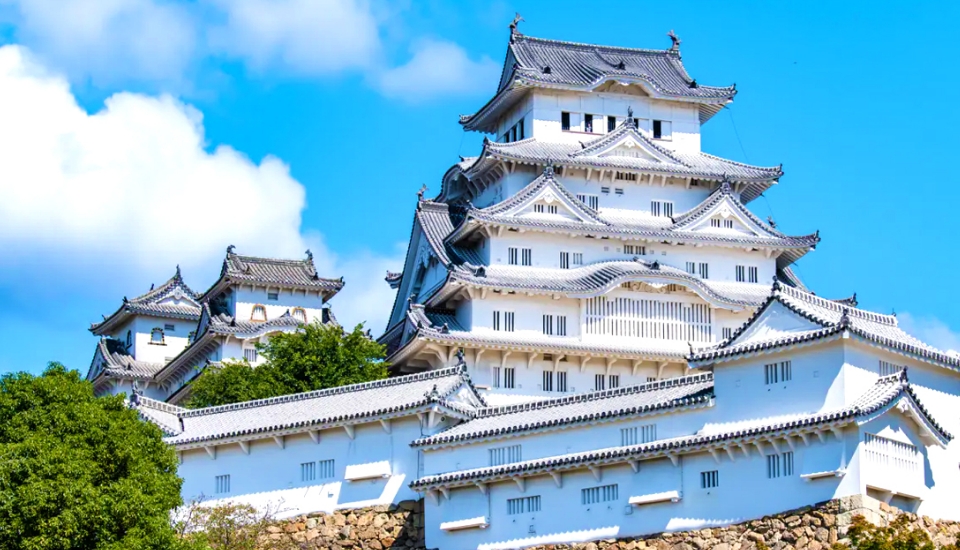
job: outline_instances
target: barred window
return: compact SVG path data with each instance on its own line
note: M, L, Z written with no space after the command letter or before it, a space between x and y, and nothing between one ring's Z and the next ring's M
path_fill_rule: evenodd
M635 173L617 171L615 175L615 180L628 181L634 181L634 182L638 180L637 174Z
M522 248L521 251L521 265L526 266L532 266L532 249L528 248Z
M586 205L594 210L598 209L598 195L582 194L577 194L577 198Z
M700 476L701 484L701 488L714 488L719 486L719 478L717 469L716 470L708 471L701 472Z
M608 485L581 489L581 501L582 505L586 505L614 501L618 499L618 484Z
M507 500L507 511L508 515L513 515L538 512L541 510L541 497L538 495L534 496L530 496L510 499Z
M319 479L329 479L335 477L335 459L329 459L325 460L318 461L318 475Z
M656 440L656 423L646 425L621 429L621 445L626 446L647 443Z
M504 382L503 387L507 389L511 389L515 388L515 368L508 367L503 369L504 371Z
M595 377L594 391L603 391L606 387L606 379L605 375L601 374L596 374Z
M489 460L490 466L497 466L505 464L514 463L522 461L521 445L513 445L509 446L488 449Z
M629 255L646 255L646 249L644 245L623 244L623 253Z
M656 217L672 217L674 204L668 201L651 201L651 214Z
M789 476L793 475L794 470L793 451L788 451L783 453L767 455L766 459L767 465L767 477L770 479Z
M703 279L709 279L709 267L707 263L699 263L698 266L699 276Z
M559 371L556 373L557 377L557 392L567 392L567 372L563 371Z
M542 374L542 391L553 391L554 383L554 372L545 370Z
M905 368L903 365L899 365L891 363L886 361L880 360L879 363L879 372L880 376L886 376L897 373Z
M230 475L219 475L215 477L215 493L219 494L230 493Z
M518 265L518 248L514 247L508 247L508 265Z
M496 331L504 331L511 332L515 330L515 312L507 311L495 311L493 313L493 329Z
M253 348L244 348L243 350L244 358L247 362L252 363L256 362L258 358L258 354L257 349Z
M608 375L608 387L611 389L616 388L620 386L620 375Z
M791 361L783 361L779 363L765 364L765 384L769 385L792 380L792 365Z
M167 332L174 332L175 330L175 325L173 324L165 324L164 327L164 331Z
M316 478L316 462L307 462L305 463L301 463L300 467L301 477L302 482L314 481Z

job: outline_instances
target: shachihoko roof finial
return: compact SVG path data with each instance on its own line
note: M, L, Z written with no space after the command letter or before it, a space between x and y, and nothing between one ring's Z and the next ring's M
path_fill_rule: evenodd
M524 20L519 13L515 13L515 17L509 26L511 32L511 36L516 35L514 34L519 34L518 27L519 23Z
M671 39L672 43L670 50L673 51L679 51L679 46L682 42L680 38L676 35L672 28L666 35Z
M772 217L773 216L768 216L767 219L768 225L773 228L775 228L777 227L776 223Z
M547 161L549 162L544 167L544 175L550 178L554 178L554 166L553 164L552 159Z
M627 113L628 118L631 119L633 118L633 111L632 106L628 106Z
M781 284L779 279L775 274L773 277L772 291L779 291L781 287Z
M236 247L232 244L227 247L226 251L228 255L231 254L233 254Z
M457 361L457 365L455 366L461 367L465 366L464 353L463 348L458 348L457 352L456 353Z
M417 193L418 198L418 202L423 202L424 200L424 195L428 188L425 183L423 184L420 189Z
M313 260L313 254L310 249L306 249L305 253L307 260L312 262Z
M179 280L180 279L182 278L181 274L181 270L179 264L176 265L175 279Z

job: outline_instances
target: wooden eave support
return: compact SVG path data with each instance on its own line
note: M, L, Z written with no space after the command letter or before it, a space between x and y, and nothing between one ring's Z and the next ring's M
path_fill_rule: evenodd
M501 352L501 368L505 368L505 365L507 360L512 353L512 351L507 350Z
M588 468L597 482L602 481L602 472L600 467L595 465L589 465Z
M750 457L749 447L744 443L740 442L741 443L737 443L738 447L739 447L746 458Z
M562 488L562 475L560 472L550 471L548 473L552 478L558 488Z
M537 358L540 354L536 352L532 352L528 353L527 363L527 367L528 369L532 368L532 364Z
M674 467L679 467L679 455L671 453L667 455Z
M446 487L440 487L439 490L446 500L450 501L449 491L450 490Z
M284 449L285 447L285 440L284 436L280 435L281 436L273 436L272 438L277 445L280 449Z
M204 446L205 451L206 451L210 458L215 460L216 458L216 447L215 445L211 445L209 446Z
M809 440L808 434L804 432L799 432L797 435L799 436L805 446L809 446L810 443Z
M826 433L820 430L818 430L815 432L817 436L821 443L825 443L826 441Z
M240 440L242 441L238 441L239 446L244 454L248 455L250 454L249 443L249 442Z
M723 448L732 462L736 462L735 454L733 448L734 447L728 446L723 447Z
M838 426L831 426L830 429L838 441L842 441L843 437L843 432L842 427Z
M380 419L379 422L384 431L388 434L392 433L392 428L390 419Z
M521 493L525 493L525 478L521 476L517 476L512 478L513 480L517 485Z
M475 351L474 366L475 368L479 368L479 364L482 356L486 350L485 348L480 348Z
M641 360L633 360L632 363L632 370L631 374L636 377L639 367L642 365L643 361Z
M347 435L351 440L355 439L355 428L353 425L347 424L343 426L345 431Z
M437 496L437 491L433 490L427 490L426 493L428 497L432 500L435 505L439 505L440 504L438 494Z
M779 454L781 453L781 450L775 438L770 438L768 441L773 448L776 453Z
M796 451L795 444L795 443L790 435L785 435L784 438L788 446L790 447L791 451Z
M759 441L754 441L753 444L757 449L760 455L762 456L766 456L766 455L763 448L763 442L758 440Z
M634 473L638 473L640 469L640 461L638 460L628 460L628 463L631 467Z
M320 432L317 430L308 430L308 434L313 442L316 444L320 444Z
M720 456L717 450L718 449L709 449L710 454L717 464L720 464L721 460Z
M558 354L554 356L553 363L553 371L557 371L558 367L558 363L566 356L562 354Z
M616 362L618 358L607 358L606 361L606 374L609 375L611 371L612 367Z
M580 369L580 373L584 372L588 363L592 357L590 356L584 356L581 358Z
M481 494L486 495L487 493L487 486L486 484L481 482L474 483L481 493Z

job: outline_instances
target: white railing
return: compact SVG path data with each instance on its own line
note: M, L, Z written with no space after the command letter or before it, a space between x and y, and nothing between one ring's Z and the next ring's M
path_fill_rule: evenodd
M585 300L585 335L614 336L695 342L712 342L712 312L707 304L694 304L676 301L668 301L602 296Z
M865 433L863 441L863 455L866 484L881 489L905 493L911 496L918 496L924 485L924 457L916 446L873 434Z

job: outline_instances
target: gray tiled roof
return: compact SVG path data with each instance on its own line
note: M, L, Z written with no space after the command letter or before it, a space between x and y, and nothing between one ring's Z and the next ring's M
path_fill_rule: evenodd
M691 362L697 364L709 364L715 361L821 339L848 332L872 342L935 364L953 369L960 369L960 358L949 355L904 332L899 326L895 316L881 314L851 307L843 301L830 300L775 282L771 294L748 322L739 329L727 340L714 347L700 350L689 357ZM821 328L776 335L765 339L752 339L741 342L741 338L764 314L773 302L781 304L794 313L816 324Z
M789 435L801 432L808 432L824 426L843 426L860 418L877 414L904 398L910 400L920 413L931 432L945 445L954 437L943 429L920 402L908 382L904 372L881 378L854 403L847 407L796 417L783 421L760 421L756 424L729 431L661 440L638 445L607 448L531 460L499 466L458 471L422 477L409 485L414 489L421 491L442 487L465 485L486 481L494 481L566 470L620 463L632 460L643 460L691 452L700 452L721 447L737 440L761 440L766 437Z
M124 298L123 303L118 310L109 316L105 316L103 321L91 324L90 331L95 334L102 335L115 328L131 315L141 315L172 319L198 320L200 312L196 293L184 283L179 266L174 275L164 283L133 299ZM182 300L181 304L160 303L171 298Z
M279 430L316 427L376 420L435 404L445 407L453 413L468 417L485 404L472 388L468 375L462 367L455 367L377 381L260 400L180 412L177 417L182 421L183 429L165 440L172 445L185 445L227 438L263 434ZM470 402L455 401L451 399L462 387L469 387L473 394Z
M514 103L525 89L532 87L553 88L588 91L610 79L641 84L655 97L694 102L701 105L701 122L705 122L725 104L731 101L736 92L734 87L701 86L687 74L677 49L657 50L626 48L575 43L536 38L512 33L500 86L496 95L475 114L461 117L461 123L466 129L488 131L496 114Z
M788 236L761 221L741 203L726 182L696 207L672 219L651 217L643 221L632 220L628 223L592 209L574 197L555 177L549 165L544 173L510 198L485 208L467 208L463 221L446 238L447 243L458 243L478 229L480 224L495 224L539 230L644 240L712 244L719 246L751 246L784 249L777 259L779 267L786 267L815 247L819 241L819 233L803 236ZM517 215L510 213L548 191L563 201L579 219L575 220L564 217ZM691 227L724 207L739 213L754 233L750 234L708 228L690 232Z
M163 368L163 363L155 363L135 360L129 353L124 342L111 338L101 338L97 345L93 359L87 375L87 380L93 380L102 375L106 377L143 380L149 379Z
M707 405L713 399L713 379L712 372L693 376L677 378L661 381L510 406L481 409L475 418L451 428L439 434L414 441L413 446L431 446L491 437L499 437L546 429L555 429L645 414L651 414L686 407Z
M232 283L250 283L270 285L281 287L321 291L326 301L341 290L344 284L342 279L327 279L319 276L313 261L312 253L308 251L305 260L292 260L265 258L239 255L233 252L234 246L229 246L222 265L220 277L214 285L201 296L201 300L208 300L218 294L220 290Z
M188 411L187 409L138 395L131 398L131 404L135 406L141 418L156 425L168 436L172 436L181 432L180 415Z

